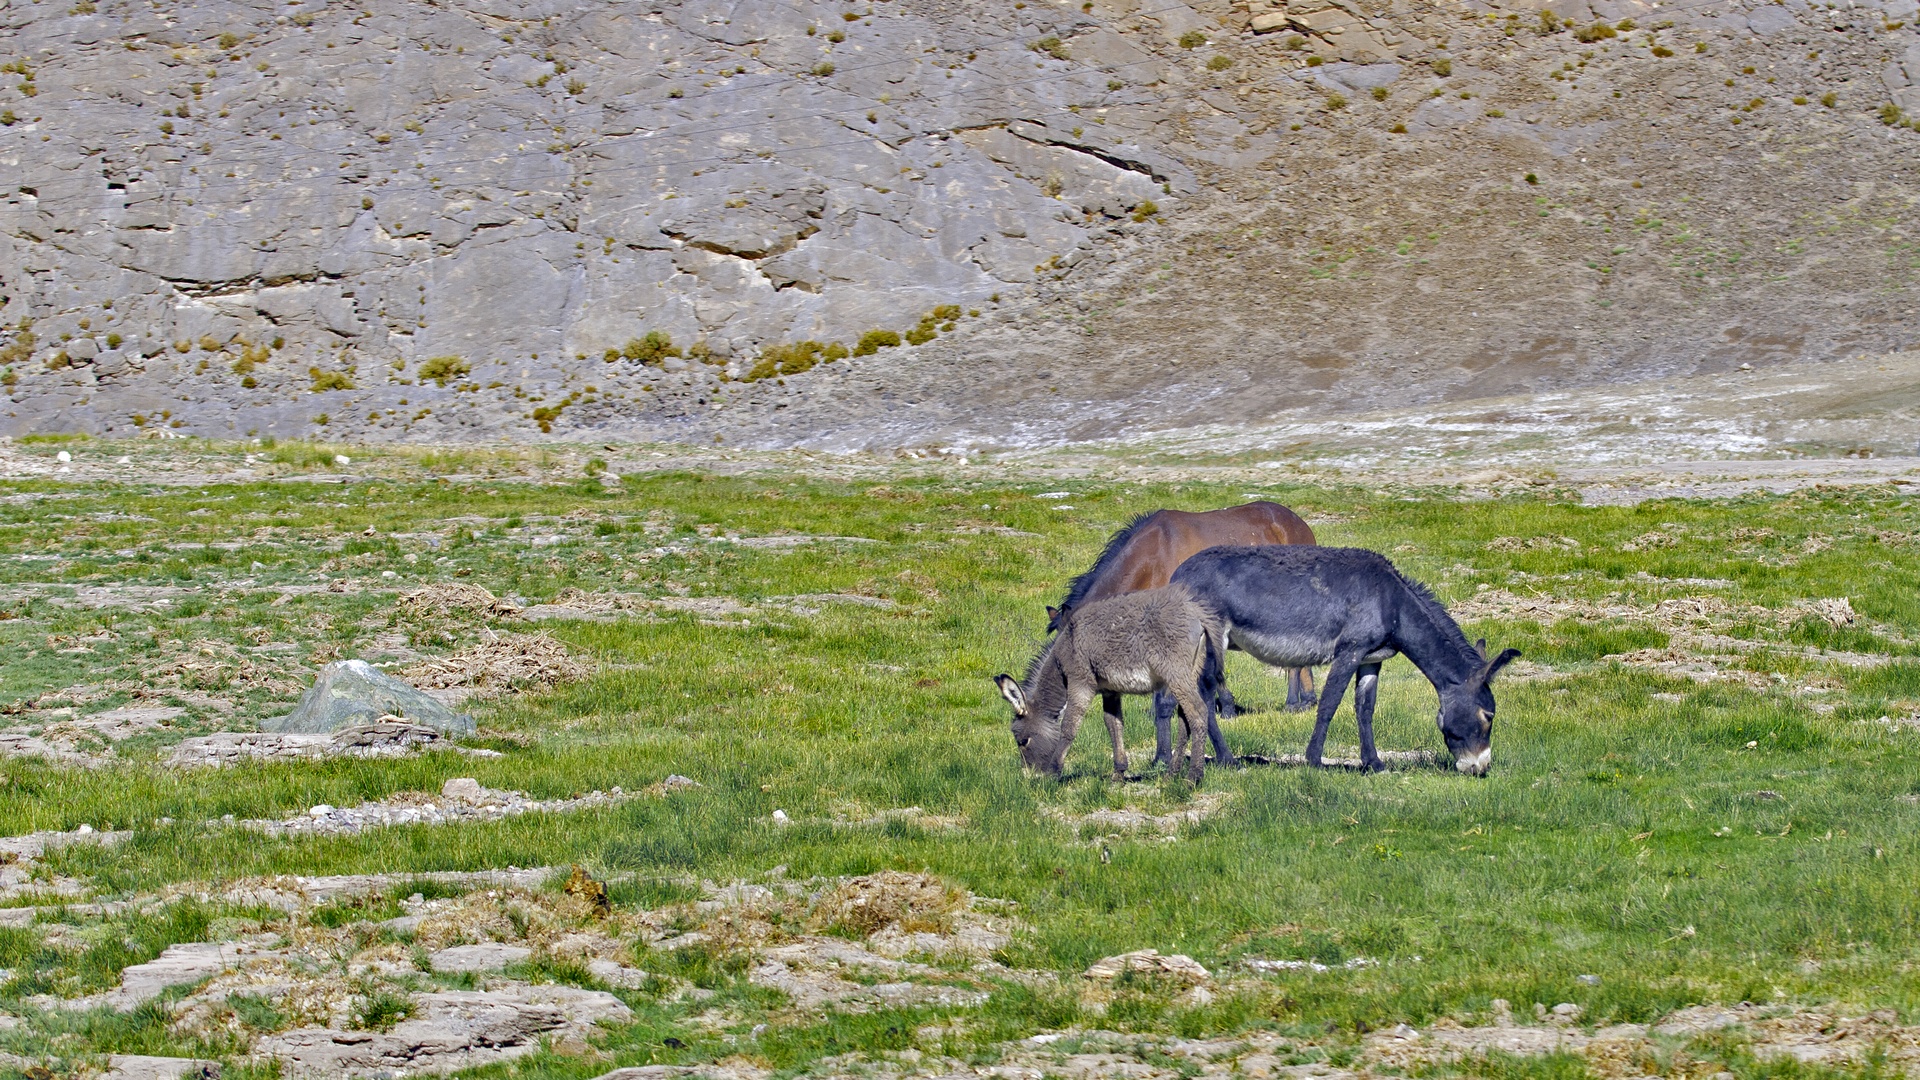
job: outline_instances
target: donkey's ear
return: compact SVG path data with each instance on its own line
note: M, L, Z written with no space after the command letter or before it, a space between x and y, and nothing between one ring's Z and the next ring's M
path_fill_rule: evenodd
M1486 669L1485 680L1490 682L1496 674L1513 660L1522 655L1520 650L1513 648L1509 648L1504 650L1496 657L1491 660Z
M1048 606L1045 608L1048 618L1048 623L1050 627L1057 624L1061 613L1059 608L1054 606Z
M1474 644L1475 649L1483 659L1486 657L1486 649L1487 643L1484 637L1477 640Z
M1019 715L1025 715L1028 711L1024 695L1019 685L1010 675L1004 674L994 676L994 681L1005 698Z

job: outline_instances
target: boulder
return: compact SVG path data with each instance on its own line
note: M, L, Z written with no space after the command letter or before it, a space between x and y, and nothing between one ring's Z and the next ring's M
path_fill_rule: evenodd
M458 734L472 733L475 726L471 717L456 713L421 691L374 668L364 660L354 659L328 664L290 714L263 722L262 729L270 732L316 734L378 722L386 718L398 717L427 728Z
M219 1062L205 1060L141 1055L113 1055L109 1058L107 1071L100 1080L217 1080L223 1074Z

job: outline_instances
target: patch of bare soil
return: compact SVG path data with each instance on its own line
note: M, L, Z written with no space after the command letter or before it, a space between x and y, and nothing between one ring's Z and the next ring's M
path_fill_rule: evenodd
M610 792L595 791L573 798L534 800L522 792L484 788L470 778L449 779L438 796L422 792L405 792L350 808L317 805L303 814L280 820L248 819L237 822L240 827L255 829L272 836L321 834L328 835L357 834L368 829L401 825L433 825L496 820L531 813L570 813L612 806L637 797L617 787Z
M1550 625L1564 619L1626 622L1658 629L1668 634L1669 645L1604 656L1603 660L1650 668L1697 681L1732 681L1760 687L1776 684L1768 674L1751 668L1754 655L1790 655L1863 666L1885 663L1884 656L1821 649L1753 635L1756 627L1779 633L1808 618L1834 628L1861 624L1847 597L1802 599L1780 609L1754 605L1735 605L1713 594L1672 597L1648 603L1612 597L1602 601L1539 594L1523 595L1501 588L1487 588L1451 606L1452 613L1461 620L1488 619L1521 620Z
M1232 800L1231 792L1207 791L1196 795L1190 803L1178 808L1158 809L1133 803L1120 808L1105 808L1077 814L1051 807L1044 810L1044 814L1067 825L1083 838L1114 839L1142 836L1169 842L1177 840L1181 827L1200 823L1225 809Z
M438 689L467 688L490 692L497 691L543 689L559 683L582 680L593 672L590 666L572 657L562 643L543 633L494 635L449 657L421 662L398 673L401 678L417 687Z
M457 746L440 731L397 719L387 719L371 724L355 726L324 734L244 732L216 732L209 735L184 739L170 754L166 763L175 766L221 766L247 760L315 760L334 757L379 758L396 757L428 749L452 750L469 756L502 757L497 751Z
M432 584L402 596L399 601L400 611L415 619L480 619L485 620L517 618L521 610L517 605L499 598L482 586L458 582Z

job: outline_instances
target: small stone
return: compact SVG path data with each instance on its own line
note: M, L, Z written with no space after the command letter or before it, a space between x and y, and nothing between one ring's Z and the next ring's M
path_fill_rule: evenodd
M351 464L351 458L346 455L335 455L334 460L335 465L346 466Z
M396 571L390 570L382 570L381 575L382 579L390 580L397 579L399 575Z
M773 811L772 820L775 824L783 826L792 823L790 818L782 809L777 809Z
M123 456L118 458L116 463L124 465L126 464L130 464L130 456Z
M309 816L317 819L322 818L334 812L336 808L327 804L319 804L312 807L308 812Z
M75 832L81 835L87 835L94 832L93 826L83 823L76 828Z
M72 458L71 453L65 450L60 450L56 456L56 460L61 463L66 463L71 462Z
M1577 1019L1584 1013L1584 1008L1577 1003L1563 1002L1554 1006L1551 1011L1556 1019L1569 1021Z
M1581 974L1576 977L1576 982L1583 985L1594 986L1600 986L1602 981L1599 976L1591 974Z
M441 794L445 798L473 802L478 801L483 797L484 789L474 778L454 778L444 782Z

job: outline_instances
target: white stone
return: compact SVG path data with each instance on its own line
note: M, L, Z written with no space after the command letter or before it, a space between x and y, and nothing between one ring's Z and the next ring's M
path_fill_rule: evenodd
M484 789L474 778L454 778L444 782L441 795L445 798L469 801L477 801L483 797Z

